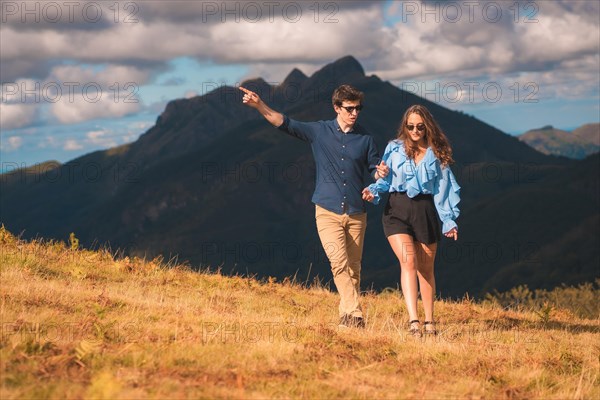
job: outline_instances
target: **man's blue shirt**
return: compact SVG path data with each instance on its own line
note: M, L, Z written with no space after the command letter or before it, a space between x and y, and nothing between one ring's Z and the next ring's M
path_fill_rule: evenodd
M312 202L328 210L338 214L355 214L365 212L365 205L362 199L362 191L365 186L364 177L367 169L372 177L380 160L376 146L373 139L364 128L357 124L353 125L353 130L347 133L343 132L336 120L311 122L302 122L291 119L284 115L284 122L277 128L293 136L310 143L316 164L316 187L312 198Z

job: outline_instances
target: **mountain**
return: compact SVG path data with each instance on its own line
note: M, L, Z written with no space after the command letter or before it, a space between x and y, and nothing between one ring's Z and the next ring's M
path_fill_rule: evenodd
M193 268L209 267L227 272L283 277L296 275L299 281L310 280L316 275L328 279L332 276L315 228L314 207L310 201L314 189L315 169L309 145L273 129L256 111L243 105L238 88L220 87L204 96L171 101L152 127L134 143L103 151L94 152L48 170L28 171L19 170L1 176L0 221L27 239L38 235L65 240L74 231L83 246L109 245L134 255L153 257L159 254L188 261ZM456 163L452 168L462 188L459 242L442 241L436 265L439 291L448 296L478 295L497 286L513 286L526 283L532 288L557 286L566 281L588 281L597 276L598 251L588 247L590 241L598 241L598 230L589 228L598 214L598 155L579 161L541 154L524 143L471 116L445 108L396 87L373 76L366 76L359 62L349 55L324 67L309 77L294 69L279 86L271 86L261 79L246 80L243 85L259 93L272 107L302 121L332 119L331 92L341 83L350 83L365 93L365 107L358 122L370 130L381 152L394 135L404 111L412 104L424 104L429 108L447 134L453 146ZM363 263L363 287L381 288L398 286L398 264L383 234L381 224L382 206L368 206L369 218ZM536 279L506 272L535 259L526 271L535 272ZM579 265L582 272L572 275L573 265ZM570 257L556 257L561 251Z
M540 129L531 130L519 136L519 139L542 153L577 159L582 159L591 154L597 153L600 149L600 123L584 125L570 132L553 128L552 126L547 126Z
M600 147L600 123L589 123L591 124L586 124L572 131L573 135L574 135L585 141L594 145Z

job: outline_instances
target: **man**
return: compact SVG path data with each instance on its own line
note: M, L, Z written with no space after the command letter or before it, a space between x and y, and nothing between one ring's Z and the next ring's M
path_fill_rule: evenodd
M339 311L340 327L353 327L364 328L365 324L359 300L360 292L360 275L363 246L366 227L366 213L362 196L364 171L368 170L376 180L387 175L390 169L383 163L377 165L379 156L373 139L356 121L362 108L363 93L348 85L342 85L333 92L332 101L337 117L332 121L299 122L271 109L257 94L240 86L244 94L243 103L258 110L269 123L294 137L311 143L316 166L316 187L312 199L315 204L316 223L320 239L331 266L334 282L340 295Z

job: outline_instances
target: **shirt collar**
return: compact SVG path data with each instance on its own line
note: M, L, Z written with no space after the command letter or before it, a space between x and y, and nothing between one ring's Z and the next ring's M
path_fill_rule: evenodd
M338 131L343 134L352 133L356 132L357 124L356 122L351 129L347 132L343 132L336 118L336 119L333 120L334 126L336 129Z

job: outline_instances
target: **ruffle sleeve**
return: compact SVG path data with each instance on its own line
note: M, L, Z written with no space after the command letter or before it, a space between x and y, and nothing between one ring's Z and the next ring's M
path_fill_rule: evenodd
M398 145L392 140L386 147L382 160L384 162L387 164L390 170L389 174L384 178L378 179L375 183L371 184L366 188L374 195L373 204L379 204L380 198L379 193L388 192L391 186L393 178L396 174L394 166L395 162L394 160L396 154L398 154Z
M442 232L444 234L457 227L455 220L459 217L460 212L457 206L460 201L460 187L456 181L455 177L449 167L440 168L439 174L438 183L434 192L434 202L439 216L442 223Z

